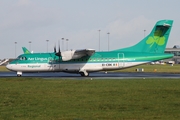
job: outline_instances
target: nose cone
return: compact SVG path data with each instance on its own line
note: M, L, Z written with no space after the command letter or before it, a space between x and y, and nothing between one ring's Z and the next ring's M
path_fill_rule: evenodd
M12 66L13 65L9 64L7 66L6 64L6 68L9 70L12 70Z

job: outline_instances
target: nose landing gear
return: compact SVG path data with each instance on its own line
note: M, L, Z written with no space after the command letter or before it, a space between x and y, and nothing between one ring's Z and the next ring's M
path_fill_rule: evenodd
M21 77L22 76L22 72L18 71L17 73L17 77Z

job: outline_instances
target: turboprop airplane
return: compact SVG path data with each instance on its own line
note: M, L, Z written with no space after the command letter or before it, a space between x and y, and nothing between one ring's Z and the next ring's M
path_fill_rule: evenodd
M166 47L169 35L172 27L173 21L174 20L162 20L157 22L152 30L149 35L148 35L138 43L133 46L121 49L113 50L114 51L101 52L97 52L93 49L72 50L70 51L60 51L60 46L58 51L57 53L55 48L53 53L43 53L23 54L18 56L15 60L11 62L6 66L9 70L17 72L17 76L22 76L23 71L24 72L61 72L74 73L78 73L82 76L89 76L90 71L91 72L103 71L116 70L123 69L142 64L146 63L165 59L173 57L173 54L165 54L164 51Z

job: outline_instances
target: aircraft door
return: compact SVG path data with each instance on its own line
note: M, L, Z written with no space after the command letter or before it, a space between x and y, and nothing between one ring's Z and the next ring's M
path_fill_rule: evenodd
M49 71L59 71L60 70L60 66L59 61L55 61L51 58L49 58L48 65L47 63L46 67L48 70Z
M51 64L52 70L53 71L60 71L60 63L58 62L54 63Z
M124 66L124 53L118 53L118 66L119 68L123 68Z
M49 64L44 64L44 70L47 71L53 71L53 64L51 63L47 63Z

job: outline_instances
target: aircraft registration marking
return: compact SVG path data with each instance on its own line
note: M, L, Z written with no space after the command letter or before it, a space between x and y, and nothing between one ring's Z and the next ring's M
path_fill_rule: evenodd
M103 63L102 66L118 66L118 63Z

